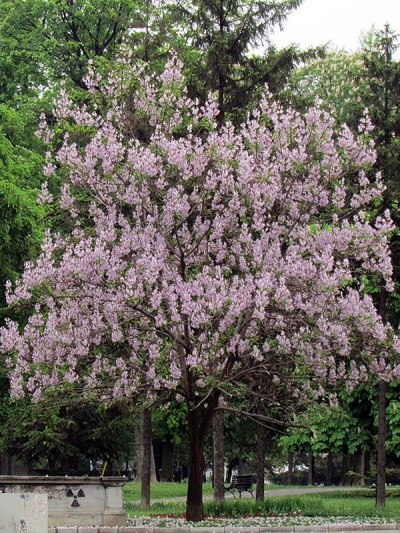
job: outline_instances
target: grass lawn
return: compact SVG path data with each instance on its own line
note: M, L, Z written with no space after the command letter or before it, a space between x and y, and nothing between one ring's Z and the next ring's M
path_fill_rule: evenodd
M329 518L332 517L342 517L350 519L364 519L370 517L380 517L388 522L400 521L400 496L387 497L387 504L385 508L376 508L375 503L375 498L366 489L365 491L312 494L297 496L276 497L282 498L282 502L287 499L287 502L282 506L283 508L289 506L289 501L296 502L300 511L303 516L315 517L316 516Z
M151 495L151 499L166 499L166 500L178 497L186 497L187 491L187 483L170 483L161 482L157 483L151 483L150 493ZM125 502L129 501L140 500L141 496L141 483L129 482L124 487L124 500ZM208 482L203 484L203 494L213 494L212 484Z
M221 504L215 505L212 499L205 499L205 513L207 517L230 517L238 519L242 517L283 517L283 523L287 525L295 522L298 517L311 520L320 519L326 522L331 522L347 520L351 522L369 520L387 522L400 522L400 489L393 488L388 489L387 506L383 509L376 509L375 500L370 490L366 488L358 491L322 493L318 494L313 493L302 495L268 497L268 490L265 491L265 500L263 504L256 504L255 498L227 499ZM174 498L186 497L187 483L155 483L151 485L151 500L163 499L163 502L152 502L150 511L141 511L138 502L140 498L140 483L131 482L126 484L124 490L125 507L128 516L144 517L152 515L160 515L181 517L185 511L185 501L174 501ZM211 483L204 483L203 488L203 495L212 495L213 491ZM290 488L286 486L277 487L267 486L266 489L270 488Z
M168 499L180 497L186 497L187 491L187 482L177 483L172 483L158 482L156 483L151 483L151 499ZM141 487L140 483L130 482L124 486L124 502L141 500ZM209 481L203 484L203 495L213 495L213 490L212 485ZM269 485L265 485L265 491L282 488L288 488L287 486ZM294 486L291 488L300 488L300 486Z

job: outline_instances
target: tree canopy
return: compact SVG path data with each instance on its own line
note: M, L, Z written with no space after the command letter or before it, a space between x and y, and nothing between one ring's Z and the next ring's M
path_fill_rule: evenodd
M300 397L324 393L344 379L349 387L367 378L371 372L389 380L397 366L389 364L400 345L389 324L383 323L359 280L363 271L380 276L390 291L392 287L388 237L393 227L387 212L373 220L364 208L383 191L378 176L371 182L366 175L376 158L368 140L369 122L364 119L357 138L345 127L336 139L333 120L318 108L301 115L292 109L284 110L267 93L237 133L230 123L217 127L218 101L200 105L188 99L179 61L171 58L163 75L146 76L141 68L133 72L123 59L114 77L102 82L96 72L84 78L89 90L97 91L100 85L108 108L75 104L63 90L53 112L66 131L60 150L47 160L46 175L61 169L65 177L60 204L74 224L70 236L47 232L39 258L26 266L23 276L8 293L8 303L31 305L32 314L23 330L10 319L1 331L1 350L9 355L12 392L18 396L25 390L37 398L56 386L108 397L139 397L148 401L172 395L187 405L190 448L188 519L199 520L203 516L201 492L203 441L222 392L226 402L241 392L258 398L266 382L284 386ZM150 137L146 142L132 136L126 111L133 102L136 115L149 123ZM51 201L51 196L44 186L40 200ZM346 177L352 176L352 188L346 188ZM43 137L51 136L43 122Z

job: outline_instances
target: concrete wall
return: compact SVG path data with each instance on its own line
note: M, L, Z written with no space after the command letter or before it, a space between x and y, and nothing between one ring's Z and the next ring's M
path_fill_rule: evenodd
M124 526L126 522L126 516L123 507L123 487L127 478L106 477L102 478L80 477L0 476L0 491L6 494L19 493L46 495L48 502L48 527L63 526Z
M0 494L0 533L18 533L22 532L27 533L48 533L47 495L43 494L3 494Z

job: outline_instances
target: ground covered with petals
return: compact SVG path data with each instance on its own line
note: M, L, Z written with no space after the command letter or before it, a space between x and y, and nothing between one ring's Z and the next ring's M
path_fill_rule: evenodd
M308 517L298 514L296 515L266 516L247 516L231 518L227 517L206 517L205 521L193 523L186 521L185 516L179 516L157 515L151 516L131 517L127 519L127 526L141 527L146 526L172 528L193 526L191 527L223 527L230 526L234 527L255 526L287 527L300 526L322 526L326 524L352 524L356 525L371 524L384 524L391 523L385 518L380 516L351 519L348 517Z

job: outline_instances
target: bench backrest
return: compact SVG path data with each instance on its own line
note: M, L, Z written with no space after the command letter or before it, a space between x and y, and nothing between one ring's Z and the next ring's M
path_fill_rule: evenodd
M248 487L252 486L252 480L253 476L252 474L249 474L245 475L233 475L232 478L232 483L231 481L232 486L237 486L244 487L242 486Z

